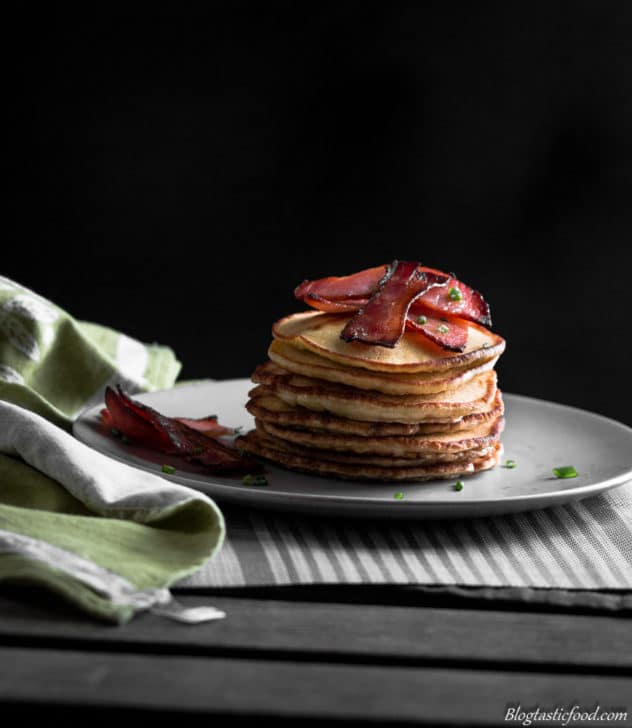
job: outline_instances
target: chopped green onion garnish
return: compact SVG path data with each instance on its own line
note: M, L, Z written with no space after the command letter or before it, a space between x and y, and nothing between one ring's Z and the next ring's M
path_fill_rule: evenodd
M461 291L457 288L455 287L451 287L448 292L449 298L453 301L461 301L463 298Z
M398 492L394 493L393 498L399 500L405 499L404 498L404 493L400 491L401 492Z
M116 429L117 428L112 428L111 431L111 435L115 437L119 437L121 434L120 430Z
M121 441L125 444L129 443L129 439L125 435L121 435Z
M460 491L463 490L464 486L463 482L460 480L458 480L454 486L454 490L456 491Z
M167 464L163 464L162 467L162 472L166 473L167 474L173 474L176 472L176 468L172 466Z
M235 428L234 427L233 434L235 435L239 435L241 434L243 430L243 426L239 426Z
M198 455L202 453L203 452L203 448L200 446L196 446L194 449L194 454Z
M427 323L427 317L424 315L420 315L417 319L417 323L422 325Z
M261 475L248 474L242 477L242 481L245 485L264 486L268 484L268 482L265 476Z
M437 331L442 334L445 334L449 332L449 327L444 324L442 324L437 327Z
M573 478L579 476L574 466L561 466L552 469L554 474L557 478Z
M502 467L510 469L512 469L516 468L517 464L515 460L507 459L509 460L506 460Z

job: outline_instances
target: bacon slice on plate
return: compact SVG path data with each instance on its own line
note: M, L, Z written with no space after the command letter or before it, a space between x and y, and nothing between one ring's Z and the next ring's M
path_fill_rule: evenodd
M189 427L203 434L208 437L214 438L223 436L236 434L236 430L222 425L218 423L217 415L210 415L202 418L186 418L180 417L174 418L176 421Z
M341 332L341 338L347 341L356 341L388 347L394 347L402 336L406 322L407 313L412 301L431 285L426 274L419 269L418 262L394 261L387 274L380 283L376 292L372 295L367 304L352 317Z
M171 440L165 431L130 407L122 396L111 387L107 387L105 393L105 400L106 408L102 416L108 426L117 430L133 441L141 443L152 449L167 452L173 452Z
M165 416L150 407L131 398L118 387L117 391L107 386L105 395L106 409L103 419L107 426L114 428L135 443L164 453L182 456L187 460L198 462L217 471L251 471L260 469L260 465L249 458L242 457L239 450L232 448L179 420Z

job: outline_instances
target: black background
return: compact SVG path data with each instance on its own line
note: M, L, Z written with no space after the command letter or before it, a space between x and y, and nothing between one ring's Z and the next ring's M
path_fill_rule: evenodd
M6 28L17 47L10 75L17 86L8 106L15 166L9 170L16 233L4 243L2 272L48 297L79 318L105 323L140 339L170 344L183 363L182 378L247 376L266 353L272 320L303 307L292 298L293 287L305 278L345 274L394 259L414 259L451 271L484 293L491 305L495 330L509 341L498 368L502 389L586 407L630 423L632 346L630 340L632 194L632 4L623 1L526 4L433 2L418 5L341 3L326 7L292 4L216 4L205 15L159 14L19 18Z

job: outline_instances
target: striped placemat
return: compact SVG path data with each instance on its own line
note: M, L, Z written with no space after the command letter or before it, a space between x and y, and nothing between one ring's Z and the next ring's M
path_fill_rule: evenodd
M632 589L632 486L632 482L605 493L573 504L515 515L454 521L379 521L321 518L259 510L224 509L228 527L227 539L220 553L197 573L177 585L189 587L223 587L316 584L400 584L423 585L506 586L595 590Z

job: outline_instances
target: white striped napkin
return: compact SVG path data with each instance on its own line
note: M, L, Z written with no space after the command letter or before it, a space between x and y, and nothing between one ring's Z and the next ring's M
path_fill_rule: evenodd
M223 509L228 523L228 537L219 555L202 569L178 584L187 587L223 587L313 584L380 584L502 586L595 590L632 590L632 486L631 482L606 493L573 504L515 515L454 521L387 521L337 520L261 511Z

